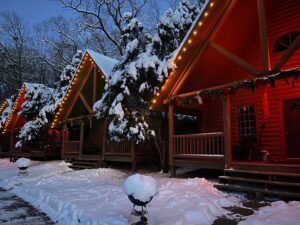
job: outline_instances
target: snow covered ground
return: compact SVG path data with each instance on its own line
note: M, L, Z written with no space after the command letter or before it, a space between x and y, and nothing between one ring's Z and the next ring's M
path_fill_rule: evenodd
M0 162L0 186L14 193L48 214L53 221L59 224L77 224L126 225L132 208L131 204L124 192L123 187L123 182L129 176L122 171L111 169L97 169L77 171L73 171L68 168L66 164L58 161L42 163L40 162L32 162L28 170L29 176L17 176L18 170L16 166L3 158ZM215 219L222 216L231 217L230 212L223 207L237 206L241 206L241 200L234 196L225 194L215 189L212 183L203 178L185 179L170 179L165 175L158 173L146 174L153 176L158 182L159 192L149 204L148 208L151 225L200 225L212 224ZM299 224L300 218L300 202L295 202L285 203L280 201L274 203L270 206L263 207L253 215L249 216L246 220L240 223L241 225L282 224L288 224L290 225Z

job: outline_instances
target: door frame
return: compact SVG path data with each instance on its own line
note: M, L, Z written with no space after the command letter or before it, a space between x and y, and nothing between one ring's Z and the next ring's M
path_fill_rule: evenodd
M298 99L300 100L300 96L298 97L293 97L285 98L281 99L280 104L281 105L280 107L281 111L280 109L281 117L280 115L281 120L280 123L281 133L282 141L283 141L282 145L284 150L283 152L285 159L285 160L289 161L293 161L298 162L300 161L300 157L297 157L289 158L288 155L287 136L286 138L285 132L286 124L285 119L284 102L287 101L295 99L295 100Z

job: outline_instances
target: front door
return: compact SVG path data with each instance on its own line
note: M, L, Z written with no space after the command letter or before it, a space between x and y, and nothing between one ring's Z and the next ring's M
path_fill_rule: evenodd
M287 157L290 158L300 158L300 98L296 99L292 99L283 101L284 112L285 124L286 145L287 147Z

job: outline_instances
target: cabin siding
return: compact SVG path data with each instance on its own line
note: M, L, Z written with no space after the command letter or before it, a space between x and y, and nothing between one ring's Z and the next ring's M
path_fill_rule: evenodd
M205 100L205 104L207 104L207 108L202 111L202 121L203 127L202 131L205 133L214 132L221 132L224 130L223 119L223 107L222 98L218 97L217 97L213 99L209 99Z
M299 1L295 0L287 0L283 1L277 1L273 7L271 11L267 15L267 34L269 50L270 64L271 69L285 53L283 52L273 53L273 48L277 40L284 35L290 32L296 31L300 31L300 8ZM260 44L259 35L255 34L249 44L248 48L242 58L258 69L261 69L261 61ZM300 49L298 49L290 59L283 65L282 70L286 70L300 67Z
M232 133L231 131L232 139L232 145L239 145L239 131L238 108L242 106L252 105L255 106L256 119L257 129L257 135L258 139L260 138L263 148L269 151L273 159L281 160L285 159L286 153L285 139L284 130L285 130L283 120L284 122L284 117L282 107L282 101L289 99L300 98L300 84L297 82L293 88L292 84L292 80L290 79L288 80L289 86L284 80L276 81L275 88L267 87L269 107L270 117L265 119L263 113L263 106L262 91L258 90L254 93L250 91L246 90L240 90L231 97L231 117ZM265 128L261 130L262 124L265 124Z

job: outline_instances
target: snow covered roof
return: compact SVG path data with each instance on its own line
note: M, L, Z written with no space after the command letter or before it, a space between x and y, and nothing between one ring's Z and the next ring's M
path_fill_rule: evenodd
M2 104L0 108L0 128L1 130L4 125L12 109L12 107L13 103L11 99L6 99Z
M101 54L93 51L91 50L86 50L86 53L88 53L100 70L104 73L106 77L110 76L111 73L113 68L118 61L114 59Z
M211 31L216 28L216 24L221 23L220 15L223 15L224 11L228 9L230 1L226 0L218 1L207 0L202 7L199 14L191 26L173 57L172 62L178 67L171 75L168 79L164 86L162 86L160 96L156 100L156 104L151 105L152 110L162 110L163 106L166 102L163 100L167 99L174 94L177 90L177 86L181 84L183 79L188 73L189 69L188 67L192 68L191 63L193 59L201 50L207 46L207 39Z
M54 128L66 118L70 112L70 111L73 106L72 102L77 100L74 97L79 96L75 94L73 88L76 91L80 91L81 86L82 82L85 82L85 78L90 74L87 74L90 62L95 64L98 68L104 75L107 81L111 75L113 68L119 61L91 50L87 49L84 53L81 61L77 68L65 94L62 98L61 104L59 105L54 118L56 119L52 121L51 127Z
M7 100L4 100L0 107L0 116L1 116L3 112L10 104L11 100L9 99L5 99Z
M19 115L18 115L22 109L22 104L24 103L26 94L30 92L34 93L33 99L35 99L35 95L42 91L37 91L39 90L43 90L43 94L48 94L53 92L53 88L49 88L42 84L24 82L18 94L18 96L14 104L12 102L11 108L6 120L5 121L3 126L4 128L4 133L8 132L12 127L12 123L17 124L17 121L19 121ZM25 123L25 120L22 119L21 124Z

